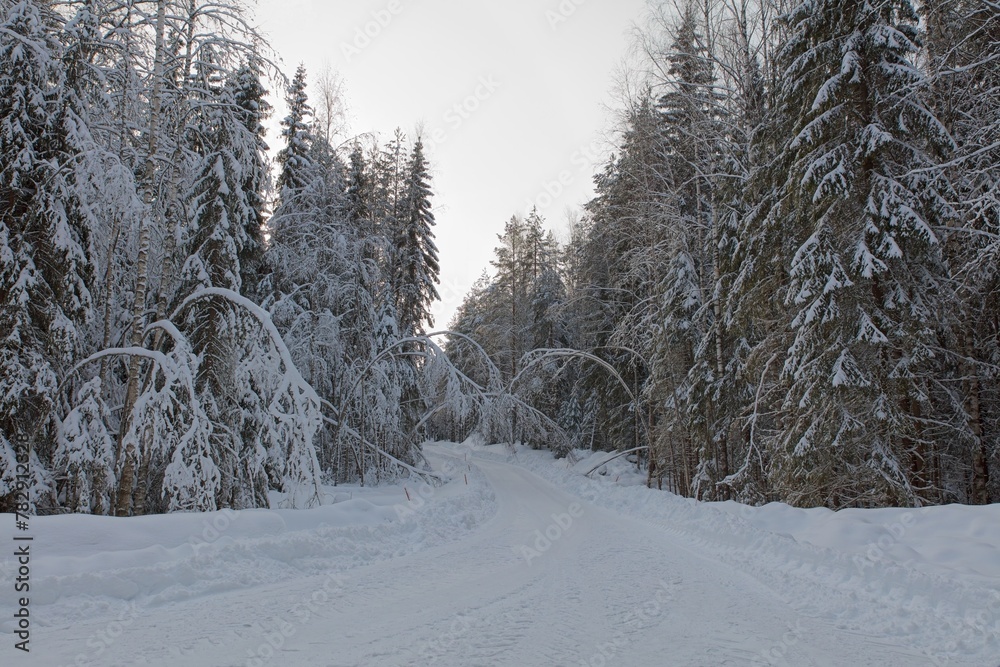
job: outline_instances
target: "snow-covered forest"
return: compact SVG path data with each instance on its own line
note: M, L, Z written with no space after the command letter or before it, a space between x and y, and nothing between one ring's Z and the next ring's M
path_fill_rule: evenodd
M499 3L446 0L0 0L0 517L0 648L33 665L399 665L575 665L1000 667L1000 0L509 0Z
M997 440L1000 435L998 261L1000 216L1000 5L990 0L844 2L839 0L688 0L661 4L639 36L618 149L597 179L596 194L562 246L545 234L538 212L513 216L501 237L493 265L466 299L451 328L482 342L523 401L557 421L567 438L553 438L544 422L513 416L486 439L520 441L563 449L574 446L624 450L649 445L648 483L700 499L832 507L914 506L943 503L985 504L1000 499ZM480 360L458 339L448 349L466 374L484 381ZM598 355L619 373L584 359L561 360L532 350L568 347ZM471 427L445 413L439 421L441 434L460 441Z
M125 516L181 510L267 507L269 490L280 491L292 507L314 503L321 482L377 481L417 463L430 355L428 345L406 341L425 333L439 275L428 159L419 136L410 142L401 132L384 144L367 135L334 144L341 99L328 78L311 103L304 67L287 83L239 0L157 0L153 2L0 0L0 480L0 511L13 509L18 449L27 444L31 508L39 513L69 511ZM265 140L269 82L283 87L289 110L279 137ZM266 141L281 142L273 170Z
M527 443L564 453L576 448L637 452L650 485L701 499L838 508L992 502L1000 498L997 439L1000 435L998 257L1000 229L1000 6L991 0L841 2L833 0L695 0L655 3L651 21L638 33L617 150L596 179L596 196L571 223L569 242L560 245L537 209L509 219L492 263L461 306L447 338L430 336L439 274L429 157L420 136L342 136L340 92L329 77L312 86L302 65L288 81L241 0L0 0L0 511L13 509L18 456L30 451L30 505L38 513L77 512L114 515L267 507L273 490L294 508L318 502L322 483L376 483L403 475L430 475L419 444L429 437ZM279 137L266 137L272 88L288 102Z

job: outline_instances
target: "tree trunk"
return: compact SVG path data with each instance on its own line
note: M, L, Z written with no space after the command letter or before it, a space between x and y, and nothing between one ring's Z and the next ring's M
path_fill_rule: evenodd
M131 509L132 493L132 489L134 481L134 469L135 449L133 445L129 444L123 453L124 460L122 465L115 502L115 515L121 517L128 517Z
M912 398L906 398L905 406L914 426L914 438L904 438L904 442L909 439L910 483L918 497L920 504L931 501L932 488L927 474L929 467L927 446L923 439L922 430L919 422L922 414L920 403Z
M144 445L141 452L141 459L139 463L136 480L136 487L134 497L133 516L140 516L145 514L148 491L148 478L151 459L151 447ZM145 442L152 436L146 435L142 440ZM151 429L146 429L147 433Z
M167 184L165 201L161 205L163 210L165 234L163 258L161 262L160 283L157 296L156 321L166 318L177 267L177 240L180 235L181 217L176 215L172 204L178 200L177 193L179 189L177 168L171 167ZM140 444L141 465L138 472L135 514L144 512L153 434L147 429ZM184 72L190 72L193 55L194 27L196 12L196 0L191 0L186 25ZM155 128L159 129L162 104L162 92L156 90L161 84L162 76L157 75L154 85ZM161 46L162 37L158 14L157 35L157 53L161 75L162 71L163 50ZM165 332L159 329L154 333L153 350L160 350ZM151 118L150 157L154 155L156 145L152 127L154 122ZM147 183L151 187L152 171L147 162ZM170 163L175 165L180 159L179 147ZM151 382L151 377L147 376L145 383ZM162 0L159 7L166 5ZM143 502L138 501L141 493Z
M143 338L145 305L148 285L148 262L151 243L152 207L154 198L157 140L162 102L162 88L165 44L166 0L158 0L156 31L156 52L154 58L154 82L151 100L148 153L144 171L144 200L147 210L141 226L139 249L136 268L137 273L132 318L131 344L136 347L141 346ZM135 456L134 447L128 446L129 452L122 453L122 445L124 438L131 426L132 413L138 394L141 358L134 354L130 360L126 395L123 409L121 427L116 448L116 460L121 461L121 469L115 514L119 516L127 516L131 499Z
M980 383L977 369L967 364L966 374L969 379L968 383L967 412L968 425L975 439L973 446L971 504L982 505L989 504L989 464L983 429L981 410ZM972 347L967 338L966 347L966 354L971 357Z
M722 288L721 263L721 253L719 247L719 223L713 206L712 226L713 234L713 265L714 287L712 293L713 311L715 322L714 340L715 344L716 368L716 382L722 381L725 376L725 367L723 329L723 320L721 300ZM720 474L722 479L728 478L731 474L728 440L729 424L725 422L720 429L717 424L719 443L718 441ZM722 485L718 487L721 499L726 501L729 497L729 485ZM726 406L717 406L717 413L725 414Z
M112 324L113 313L112 308L113 298L112 300L114 278L113 273L114 261L117 251L118 242L121 235L121 222L119 216L114 216L112 233L108 251L107 263L104 280L105 284L102 349L111 348ZM101 358L99 375L103 387L107 387L109 363L109 357Z

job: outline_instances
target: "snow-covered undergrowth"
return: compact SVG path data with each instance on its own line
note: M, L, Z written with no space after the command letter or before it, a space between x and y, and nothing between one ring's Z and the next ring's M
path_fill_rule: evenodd
M299 578L336 573L462 538L496 513L493 491L476 468L454 460L448 484L435 488L416 480L381 487L326 486L326 504L312 509L284 509L180 513L122 519L78 514L32 518L31 611L33 622L40 626L63 625L91 615L121 616L128 608L164 605L196 597ZM13 633L12 599L8 595L0 599L0 632ZM12 515L0 513L0 540L10 545L15 522ZM11 549L0 562L0 580L12 582L16 568ZM271 497L272 507L280 507L281 497ZM445 461L434 461L439 470Z
M622 457L585 478L584 474L610 455L579 450L566 459L557 460L548 452L518 447L514 456L506 445L485 446L473 440L458 446L481 458L513 462L594 505L657 524L696 551L754 576L804 613L828 620L841 628L894 639L931 657L936 664L947 665L950 657L981 659L984 666L997 667L1000 659L1000 505L861 510L800 509L777 503L757 508L732 502L702 503L643 486L644 478Z

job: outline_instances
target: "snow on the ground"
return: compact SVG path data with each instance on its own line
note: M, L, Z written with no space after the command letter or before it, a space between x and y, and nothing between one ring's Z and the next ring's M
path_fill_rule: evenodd
M1000 582L1000 505L980 506L949 505L910 509L849 509L834 511L824 508L794 508L782 503L772 503L762 507L752 507L729 501L698 504L703 511L719 511L742 519L757 529L848 555L861 567L878 562L903 565L934 574L961 575L974 582L979 575L986 586ZM519 448L519 457L539 460L542 465L555 465L585 474L613 454L576 450L571 460L553 461L547 454ZM618 458L594 472L592 478L620 486L644 486L647 478L624 458ZM627 510L631 502L627 501L620 509Z
M412 481L375 488L328 487L328 505L306 510L257 510L117 519L76 515L32 518L31 602L33 665L463 665L752 665L1000 667L1000 506L869 510L796 509L778 503L755 509L734 503L701 503L645 487L643 477L622 457L583 477L609 455L580 451L561 461L544 452L471 442L428 446L434 465L445 468L450 482L436 489ZM13 549L4 549L0 572L0 664L7 664L13 647ZM0 539L11 546L15 517L0 514Z
M645 487L645 478L623 457L598 468L589 478L582 475L612 456L605 452L574 451L569 457L555 461L549 452L505 445L484 446L472 438L461 446L497 460L513 461L588 502L630 516L653 521L713 557L752 574L807 613L829 618L842 627L897 638L945 665L951 660L968 659L987 667L1000 667L1000 505L831 510L823 508L800 509L776 502L757 508L732 502L702 503Z
M32 541L30 608L36 627L66 624L93 614L120 614L134 606L160 606L193 598L293 579L342 571L373 562L397 557L459 538L496 513L492 491L475 467L455 467L446 486L433 486L417 479L384 486L344 485L326 488L326 504L311 509L231 510L197 514L187 513L127 518L68 515L35 517L30 521ZM11 596L0 596L0 633L14 631ZM12 582L15 568L12 549L6 549L0 567L0 583ZM0 514L0 540L10 546L15 523L13 515ZM281 507L281 494L271 494L271 507Z

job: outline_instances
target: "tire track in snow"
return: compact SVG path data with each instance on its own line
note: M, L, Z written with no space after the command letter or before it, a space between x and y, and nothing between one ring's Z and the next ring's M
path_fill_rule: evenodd
M838 628L820 616L828 609L819 600L808 615L781 594L797 588L769 586L754 551L741 541L746 535L697 538L664 520L661 526L621 515L575 496L521 467L478 459L474 462L495 493L496 514L477 528L418 551L348 569L337 597L295 628L261 665L518 665L706 665L754 665L919 667L934 664L888 639L877 639ZM320 584L322 577L297 577L286 581L146 608L131 628L128 640L110 646L101 665L248 665L246 656L262 643L261 635L279 630L265 621L283 617ZM583 512L537 557L526 563L522 548L578 502ZM54 633L45 639L60 658L71 654L73 643ZM94 624L84 623L74 629L74 639L85 637ZM796 577L795 567L786 572L772 568L770 576ZM706 530L733 530L714 521ZM750 555L749 566L735 562Z

